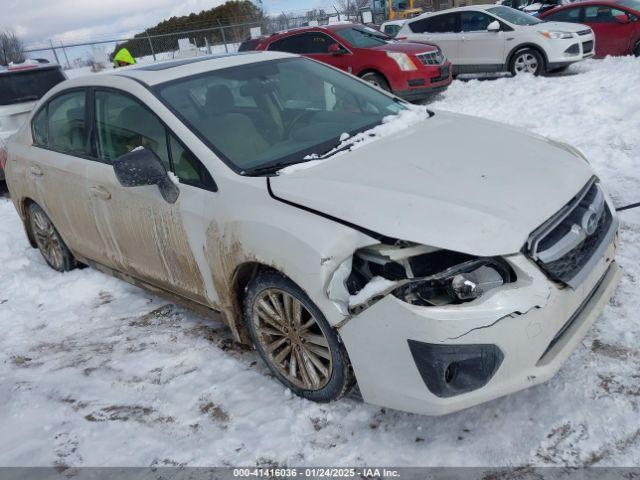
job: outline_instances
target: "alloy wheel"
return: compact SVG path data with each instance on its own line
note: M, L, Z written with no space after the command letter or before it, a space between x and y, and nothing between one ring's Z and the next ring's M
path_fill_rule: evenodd
M535 74L538 68L538 60L535 56L530 53L523 53L516 58L514 64L515 69L516 73L530 73Z
M260 346L271 363L289 382L305 390L318 390L324 387L331 378L333 365L332 354L329 344L313 314L294 296L276 287L262 291L253 304L252 319Z
M31 219L32 231L34 235L36 243L42 254L49 264L58 269L64 268L64 250L61 241L52 224L45 214L39 210L34 210L31 215Z

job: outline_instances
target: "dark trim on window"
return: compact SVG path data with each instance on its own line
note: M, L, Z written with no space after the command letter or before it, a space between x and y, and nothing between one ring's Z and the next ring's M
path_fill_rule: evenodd
M334 55L330 52L288 52L285 50L272 50L271 46L278 42L300 36L307 36L311 34L317 34L324 35L340 45L346 52L342 54L348 54L352 55L353 53L350 49L345 46L346 41L340 37L340 39L336 39L335 36L325 31L317 30L308 30L310 31L297 32L293 32L289 34L280 36L280 37L270 42L267 46L265 50L270 51L282 51L288 53L292 53L300 55ZM355 47L348 44L353 48Z
M271 187L270 177L266 177L267 189L270 197L277 201L325 218L353 229L373 238L381 243L390 244L395 244L400 240L386 236L344 220L316 210L279 197L275 195Z
M193 182L181 181L181 183L209 191L218 192L218 187L210 172L206 167L191 150L180 139L178 135L174 133L164 120L138 97L121 89L113 87L96 86L92 87L94 102L90 108L94 111L93 118L95 128L97 124L97 119L95 115L95 93L100 91L116 93L131 99L139 104L157 119L165 129L165 139L167 146L168 153L171 170L175 175L175 171L172 158L168 134L172 135L191 156L199 163L199 167L208 174L206 179L212 182L210 185ZM96 155L95 160L103 163L112 164L98 157L96 138L94 134L93 143L94 141L93 150ZM147 85L146 87L157 99L157 96ZM140 83L144 86L143 82Z
M85 86L80 87L74 87L60 91L52 96L42 105L38 108L36 112L31 118L30 126L31 130L32 140L31 146L61 154L89 160L96 160L87 155L83 155L76 152L70 152L53 148L50 146L49 131L49 106L51 102L62 96L77 92L85 92L85 128L87 129L87 133L85 133L85 147L88 140L89 142L87 119L87 112L88 92L91 87ZM47 119L46 124L46 129L47 145L45 146L36 144L33 124L35 119L46 108L46 115Z

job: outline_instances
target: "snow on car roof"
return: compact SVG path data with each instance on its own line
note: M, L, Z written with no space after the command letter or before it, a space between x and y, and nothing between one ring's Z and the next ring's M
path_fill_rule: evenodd
M471 5L467 6L457 7L431 12L426 12L422 14L407 20L405 22L409 23L417 19L424 18L428 16L445 13L457 11L474 10L486 10L493 7L500 6L495 4L484 4L480 5Z
M249 51L245 52L199 56L186 59L173 60L121 68L105 74L109 76L114 75L127 77L151 86L180 78L214 70L264 61L295 56L282 52ZM81 77L86 81L88 77Z

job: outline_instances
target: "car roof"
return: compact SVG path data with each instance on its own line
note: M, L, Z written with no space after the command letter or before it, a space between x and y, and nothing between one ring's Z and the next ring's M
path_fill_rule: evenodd
M7 66L0 66L0 75L15 74L30 71L38 70L57 69L61 69L60 65L53 63L26 63L14 64Z
M284 36L295 33L300 33L308 31L338 31L355 26L362 26L366 27L366 25L361 24L352 22L343 21L326 25L309 26L297 27L273 33L272 35L263 37L261 40L272 40L277 37Z
M538 17L542 18L558 11L580 6L595 6L600 5L630 10L637 10L633 8L619 3L615 1L609 0L588 0L584 1L578 1L564 5L560 5L552 9L545 12Z
M465 11L472 10L470 11L479 10L486 10L493 7L499 7L503 5L491 4L483 4L481 5L472 5L447 9L443 10L439 10L434 12L426 12L420 15L407 20L406 23L410 23L418 19L422 19L431 16L439 15L445 13L451 13L461 11ZM512 8L510 7L504 7L507 8Z
M295 57L299 56L281 52L248 51L247 52L198 56L189 58L134 65L129 67L123 67L107 72L85 76L65 82L65 88L103 84L105 77L117 76L129 78L149 86L153 86L166 82L210 71L277 59Z

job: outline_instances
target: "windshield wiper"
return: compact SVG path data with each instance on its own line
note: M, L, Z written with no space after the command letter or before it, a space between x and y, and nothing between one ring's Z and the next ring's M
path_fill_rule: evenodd
M302 162L277 162L279 163L265 165L252 168L241 171L241 174L247 176L259 176L267 174L272 174L288 166L299 163L304 163Z

